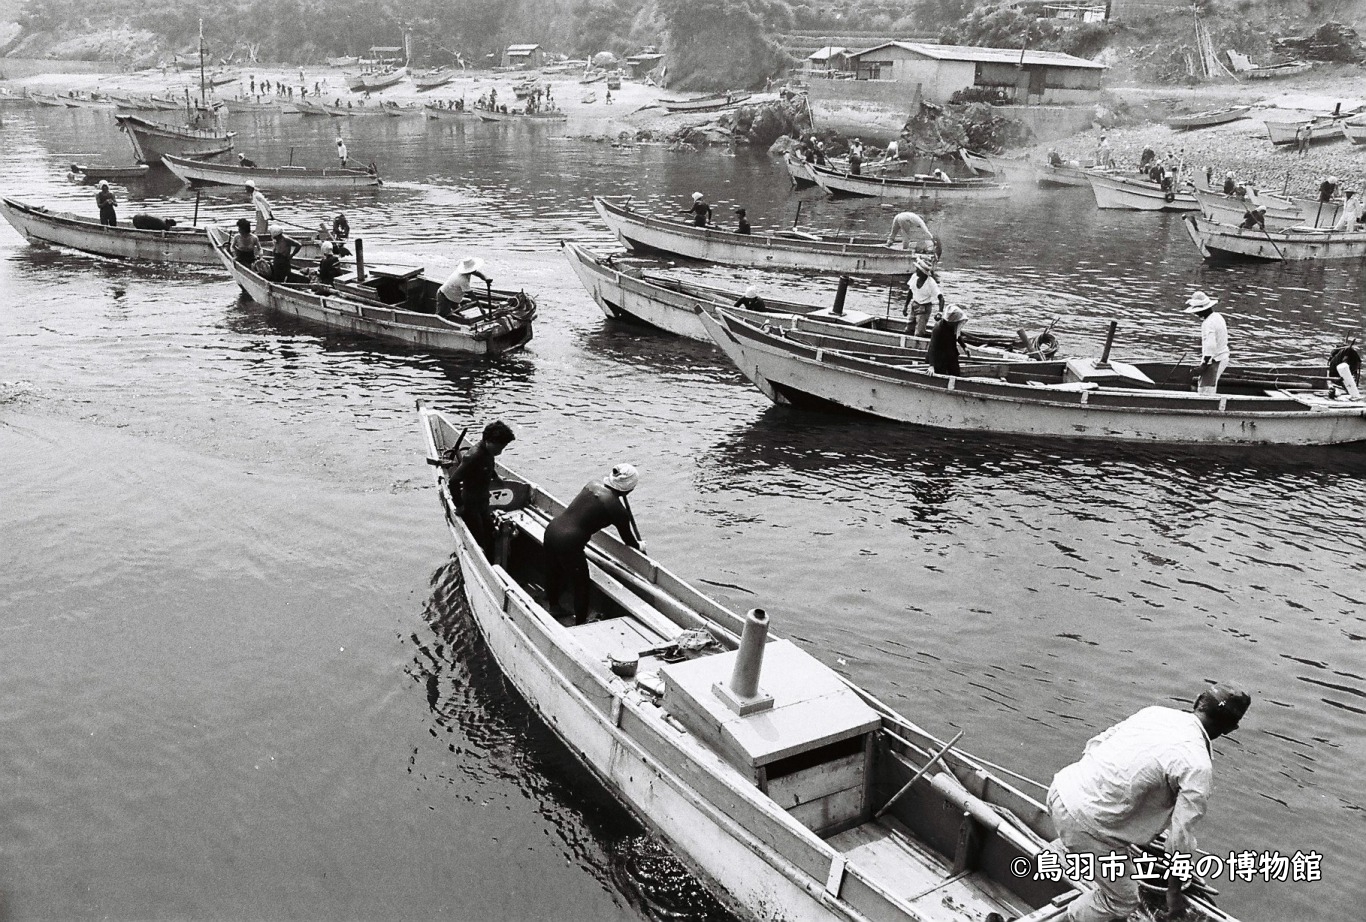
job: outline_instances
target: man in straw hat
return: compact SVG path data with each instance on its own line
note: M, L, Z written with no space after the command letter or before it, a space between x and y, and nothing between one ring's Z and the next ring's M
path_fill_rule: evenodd
M1165 830L1165 852L1192 857L1197 849L1192 829L1204 815L1212 786L1212 741L1236 729L1250 704L1250 695L1234 686L1219 683L1202 691L1189 712L1161 706L1147 707L1089 740L1080 760L1056 773L1046 799L1062 848L1069 854L1126 855L1130 845L1147 847ZM1093 876L1098 886L1069 903L1065 917L1068 922L1107 922L1126 919L1139 905L1137 882L1127 866L1117 879L1099 873ZM1185 910L1182 875L1172 874L1167 883L1167 909L1174 919Z
M1216 393L1218 380L1229 363L1230 356L1227 327L1223 316L1213 309L1217 302L1202 291L1197 291L1187 301L1183 313L1201 316L1201 363L1198 370L1199 376L1198 392L1204 394Z
M903 315L908 315L907 332L917 336L924 336L928 334L929 320L932 310L937 305L940 312L945 309L945 298L938 281L933 274L934 261L932 255L922 254L916 257L914 261L915 270L907 284L908 291L903 308Z
M462 300L471 289L475 277L482 279L486 285L491 285L492 281L491 277L482 272L484 261L477 257L467 257L461 261L455 270L439 288L436 297L438 315L443 317L453 315L458 312Z
M589 615L590 581L585 549L593 534L610 525L615 526L622 541L630 547L644 551L626 496L638 485L639 475L634 466L624 463L616 465L602 480L588 483L567 507L547 525L544 535L547 568L546 589L546 606L548 611L555 606L566 588L571 589L572 599L571 613L576 624L586 623Z

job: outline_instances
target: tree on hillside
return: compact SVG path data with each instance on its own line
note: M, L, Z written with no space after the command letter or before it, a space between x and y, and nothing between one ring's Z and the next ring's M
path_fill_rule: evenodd
M719 89L757 86L786 66L788 61L770 37L774 30L790 26L790 10L785 0L659 0L658 7L668 29L667 55L672 86L684 89Z

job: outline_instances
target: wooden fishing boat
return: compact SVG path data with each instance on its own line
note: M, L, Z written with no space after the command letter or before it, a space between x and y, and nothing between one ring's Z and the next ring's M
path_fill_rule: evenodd
M752 93L735 91L724 92L687 100L661 100L660 104L671 114L715 111L737 106L751 98Z
M407 75L407 66L401 66L387 71L363 73L349 77L346 80L348 88L354 92L378 91L398 83Z
M144 164L124 166L100 165L85 165L71 164L72 172L77 173L84 182L97 182L101 180L126 181L144 178L151 168Z
M1366 145L1366 116L1358 116L1342 121L1341 126L1342 133L1352 144Z
M549 122L566 121L569 117L563 110L555 109L529 113L522 111L515 111L503 112L486 109L476 109L475 112L482 121L491 122Z
M414 84L419 92L430 90L449 83L455 79L456 74L448 69L442 69L424 74L414 74L412 78Z
M1098 208L1155 211L1198 211L1200 206L1190 188L1165 191L1158 184L1147 180L1094 171L1086 174L1093 192Z
M1091 187L1089 175L1096 171L1094 167L1075 165L1065 162L1060 165L1051 164L1044 162L1035 166L1035 178L1038 185L1045 187Z
M189 126L174 126L147 120L138 116L119 113L114 116L119 127L127 133L134 150L135 158L140 162L150 164L158 163L167 154L197 159L211 157L231 150L236 133L222 130L221 127L205 128ZM205 118L198 121L202 124L212 120Z
M543 593L546 525L566 508L561 501L495 461L502 483L489 497L498 514L493 547L486 553L455 510L446 479L452 462L470 447L465 435L474 424L419 404L421 429L446 523L452 533L470 615L503 673L544 722L614 797L666 842L739 919L823 922L989 922L1061 922L1077 889L1032 871L1055 831L1046 808L1016 780L929 733L788 640L769 633L769 616L757 608L742 616L715 602L655 560L601 531L588 544L591 619L568 625L549 610ZM1190 922L1235 922L1201 895L1191 896Z
M927 176L919 176L906 178L876 174L858 175L810 164L816 184L831 195L853 195L901 201L991 199L1007 198L1012 193L1008 185L975 179L946 181Z
M1220 380L1220 394L1198 394L1186 388L1161 386L1175 374L1191 377L1178 363L1098 363L1088 359L1004 364L964 364L961 376L936 375L925 365L876 359L797 343L722 311L700 315L704 326L744 375L774 402L850 410L891 420L942 429L1048 438L1203 445L1327 445L1366 441L1366 401L1334 400L1327 392L1268 388L1261 379L1248 388L1237 387L1234 379Z
M1201 216L1187 215L1185 219L1186 231L1206 259L1241 258L1274 261L1294 261L1360 259L1366 256L1366 228L1347 231L1293 227L1280 230L1245 229L1238 225L1217 223Z
M456 120L479 121L479 116L475 110L446 108L428 103L423 106L423 114L427 119L436 120Z
M329 67L340 68L355 66L361 62L359 56L340 56L336 57L328 58L326 63Z
M67 97L58 96L57 94L48 94L31 92L27 95L29 99L41 106L60 108L79 108L78 104L73 100L69 102Z
M1223 124L1245 118L1251 110L1251 106L1231 106L1224 108L1174 116L1167 118L1165 124L1172 129L1187 130Z
M924 355L929 338L905 334L906 320L901 314L875 313L876 308L861 309L859 303L841 304L838 312L831 306L773 298L765 299L766 309L762 313L734 307L741 292L725 290L632 266L621 266L609 257L596 256L578 244L566 241L563 246L575 274L607 317L635 321L693 340L712 342L697 315L723 307L746 320L783 329L785 333L825 347L896 356ZM1057 353L1057 340L1048 331L1036 335L975 331L964 337L974 355L984 360L1017 361L1044 358Z
M260 191L308 191L363 188L382 184L380 177L365 170L330 168L318 169L292 166L276 167L246 167L229 164L207 163L166 155L162 162L181 180L190 185L199 184L242 186L248 181L252 181Z
M701 228L635 211L626 204L617 204L595 195L594 205L602 219L624 244L633 250L663 252L698 260L738 266L866 275L906 275L913 271L918 252L891 248L874 238L809 234L801 232L760 232L744 235L712 227Z
M1267 209L1263 217L1267 228L1273 230L1283 229L1303 225L1320 228L1331 228L1340 216L1342 205L1341 201L1325 203L1276 195L1259 193L1254 202L1238 196L1196 188L1192 193L1199 204L1201 214L1212 221L1223 224L1240 224L1252 208L1260 205Z
M787 151L783 156L785 166L792 182L796 186L814 186L816 181L813 169L814 164L808 162L801 157Z
M185 226L166 231L134 229L125 218L115 228L102 225L94 218L33 206L11 198L0 198L0 211L8 222L30 242L64 247L98 256L175 265L200 266L218 265L205 227ZM306 241L299 255L303 259L316 259L321 255L318 243Z
M266 97L258 100L239 98L225 101L223 106L233 112L282 112L285 105L289 105L292 111L300 111L294 108L303 100L291 102L287 104L273 98Z
M1304 113L1298 116L1268 118L1263 121L1272 144L1278 146L1294 144L1299 142L1303 132L1308 131L1309 143L1320 143L1337 139L1343 136L1339 126L1348 116L1329 113L1310 114Z
M1310 70L1313 62L1294 61L1277 64L1259 66L1237 72L1238 76L1253 79L1273 79L1300 74Z
M976 173L991 175L1002 181L1033 179L1035 175L1035 165L1025 158L1000 156L970 151L965 148L959 148L960 157L968 168Z
M296 100L292 104L298 113L307 116L324 117L329 115L328 107L325 107L322 103L304 100Z
M359 266L355 272L337 279L331 287L307 283L276 283L236 261L228 249L230 235L220 228L210 228L209 234L214 255L250 298L270 310L313 325L438 352L496 355L522 348L531 338L537 303L523 291L497 290L466 298L452 318L436 315L436 293L443 282L424 277L421 267L397 269Z

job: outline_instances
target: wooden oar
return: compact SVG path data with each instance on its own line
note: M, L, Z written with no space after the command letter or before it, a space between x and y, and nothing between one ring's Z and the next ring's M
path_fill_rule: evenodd
M488 316L491 317L494 312L491 294L491 280L485 278L486 284L486 298L487 302Z
M875 815L875 819L881 818L903 795L909 791L913 784L928 772L956 743L965 733L960 730L953 738L931 757L911 779L898 791L893 795Z

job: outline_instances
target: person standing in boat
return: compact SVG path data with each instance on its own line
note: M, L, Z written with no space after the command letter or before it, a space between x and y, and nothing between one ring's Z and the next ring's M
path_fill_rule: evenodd
M485 426L481 440L454 465L447 475L447 483L454 509L464 522L486 555L492 555L494 531L490 502L490 489L503 481L497 476L495 460L516 437L511 428L500 419Z
M1324 204L1331 203L1338 192L1338 177L1330 175L1320 184L1318 202Z
M1070 855L1127 855L1130 844L1144 848L1166 829L1165 853L1195 856L1197 843L1192 829L1204 815L1212 787L1212 741L1236 729L1251 704L1250 695L1230 685L1216 684L1201 692L1189 713L1161 706L1147 707L1089 740L1080 760L1055 774L1046 802L1060 838L1054 842ZM1092 876L1098 886L1069 903L1064 918L1069 922L1108 922L1127 919L1141 904L1132 864L1113 879L1107 873ZM1170 917L1179 918L1185 910L1182 877L1173 873L1168 881L1167 906Z
M475 257L464 258L456 269L439 288L436 297L436 312L439 317L453 317L458 313L462 300L472 287L474 276L482 279L487 285L491 285L492 279L481 271L484 264L482 259Z
M702 192L693 192L692 197L692 206L686 211L682 212L683 215L691 215L693 226L698 227L706 227L712 223L712 210L710 205L704 201L704 196Z
M1198 370L1198 391L1202 394L1216 394L1218 381L1229 363L1230 357L1227 326L1223 316L1213 309L1217 302L1202 291L1197 291L1187 300L1184 312L1201 317L1201 364Z
M848 151L849 171L851 175L861 175L861 170L864 157L863 146L859 138L853 138L849 146Z
M249 268L253 267L260 255L261 245L259 237L252 232L250 220L241 218L236 221L237 233L231 238L230 246L236 262Z
M918 214L908 211L899 213L894 217L890 232L885 244L886 246L895 248L897 241L900 240L902 249L907 250L914 249L919 241L915 239L912 232L912 228L919 228L924 237L933 245L937 242L933 234L929 229L926 223Z
M269 230L272 241L272 259L271 280L278 283L297 281L292 270L292 260L302 247L301 243L286 235L282 227L274 224Z
M1235 177L1235 172L1232 170L1228 170L1225 175L1222 190L1223 194L1227 196L1232 196L1236 194L1238 188L1238 184Z
M261 237L269 236L271 225L275 218L271 205L264 195L256 189L254 181L248 180L245 184L245 189L249 196L255 212L256 218L255 233Z
M916 256L914 264L915 270L907 284L908 291L903 309L903 315L908 315L907 332L920 337L927 336L930 316L936 303L941 313L945 307L945 297L937 279L934 275L932 257L926 255Z
M737 223L737 233L747 235L751 234L751 226L747 219L747 215L746 208L737 206L734 210L736 215Z
M927 358L932 370L937 374L958 377L961 373L959 355L968 356L968 350L962 339L962 330L968 319L967 315L959 306L953 306L936 324L930 338L927 351Z
M101 180L96 197L96 202L99 212L99 221L101 225L113 227L117 225L116 207L117 203L116 197L110 189L107 181Z
M637 486L639 478L636 468L629 464L619 464L601 481L588 483L567 507L547 525L544 536L544 547L546 554L546 609L552 610L566 589L571 591L571 613L576 625L588 621L591 584L585 548L594 533L609 526L615 526L622 541L629 547L644 551L637 532L627 497Z
M332 237L334 241L344 241L348 239L350 234L350 230L349 223L344 213L338 213L333 221L332 230Z
M336 141L337 150L337 154L339 161L339 167L344 169L348 161L348 152L347 147L343 139L339 137Z

